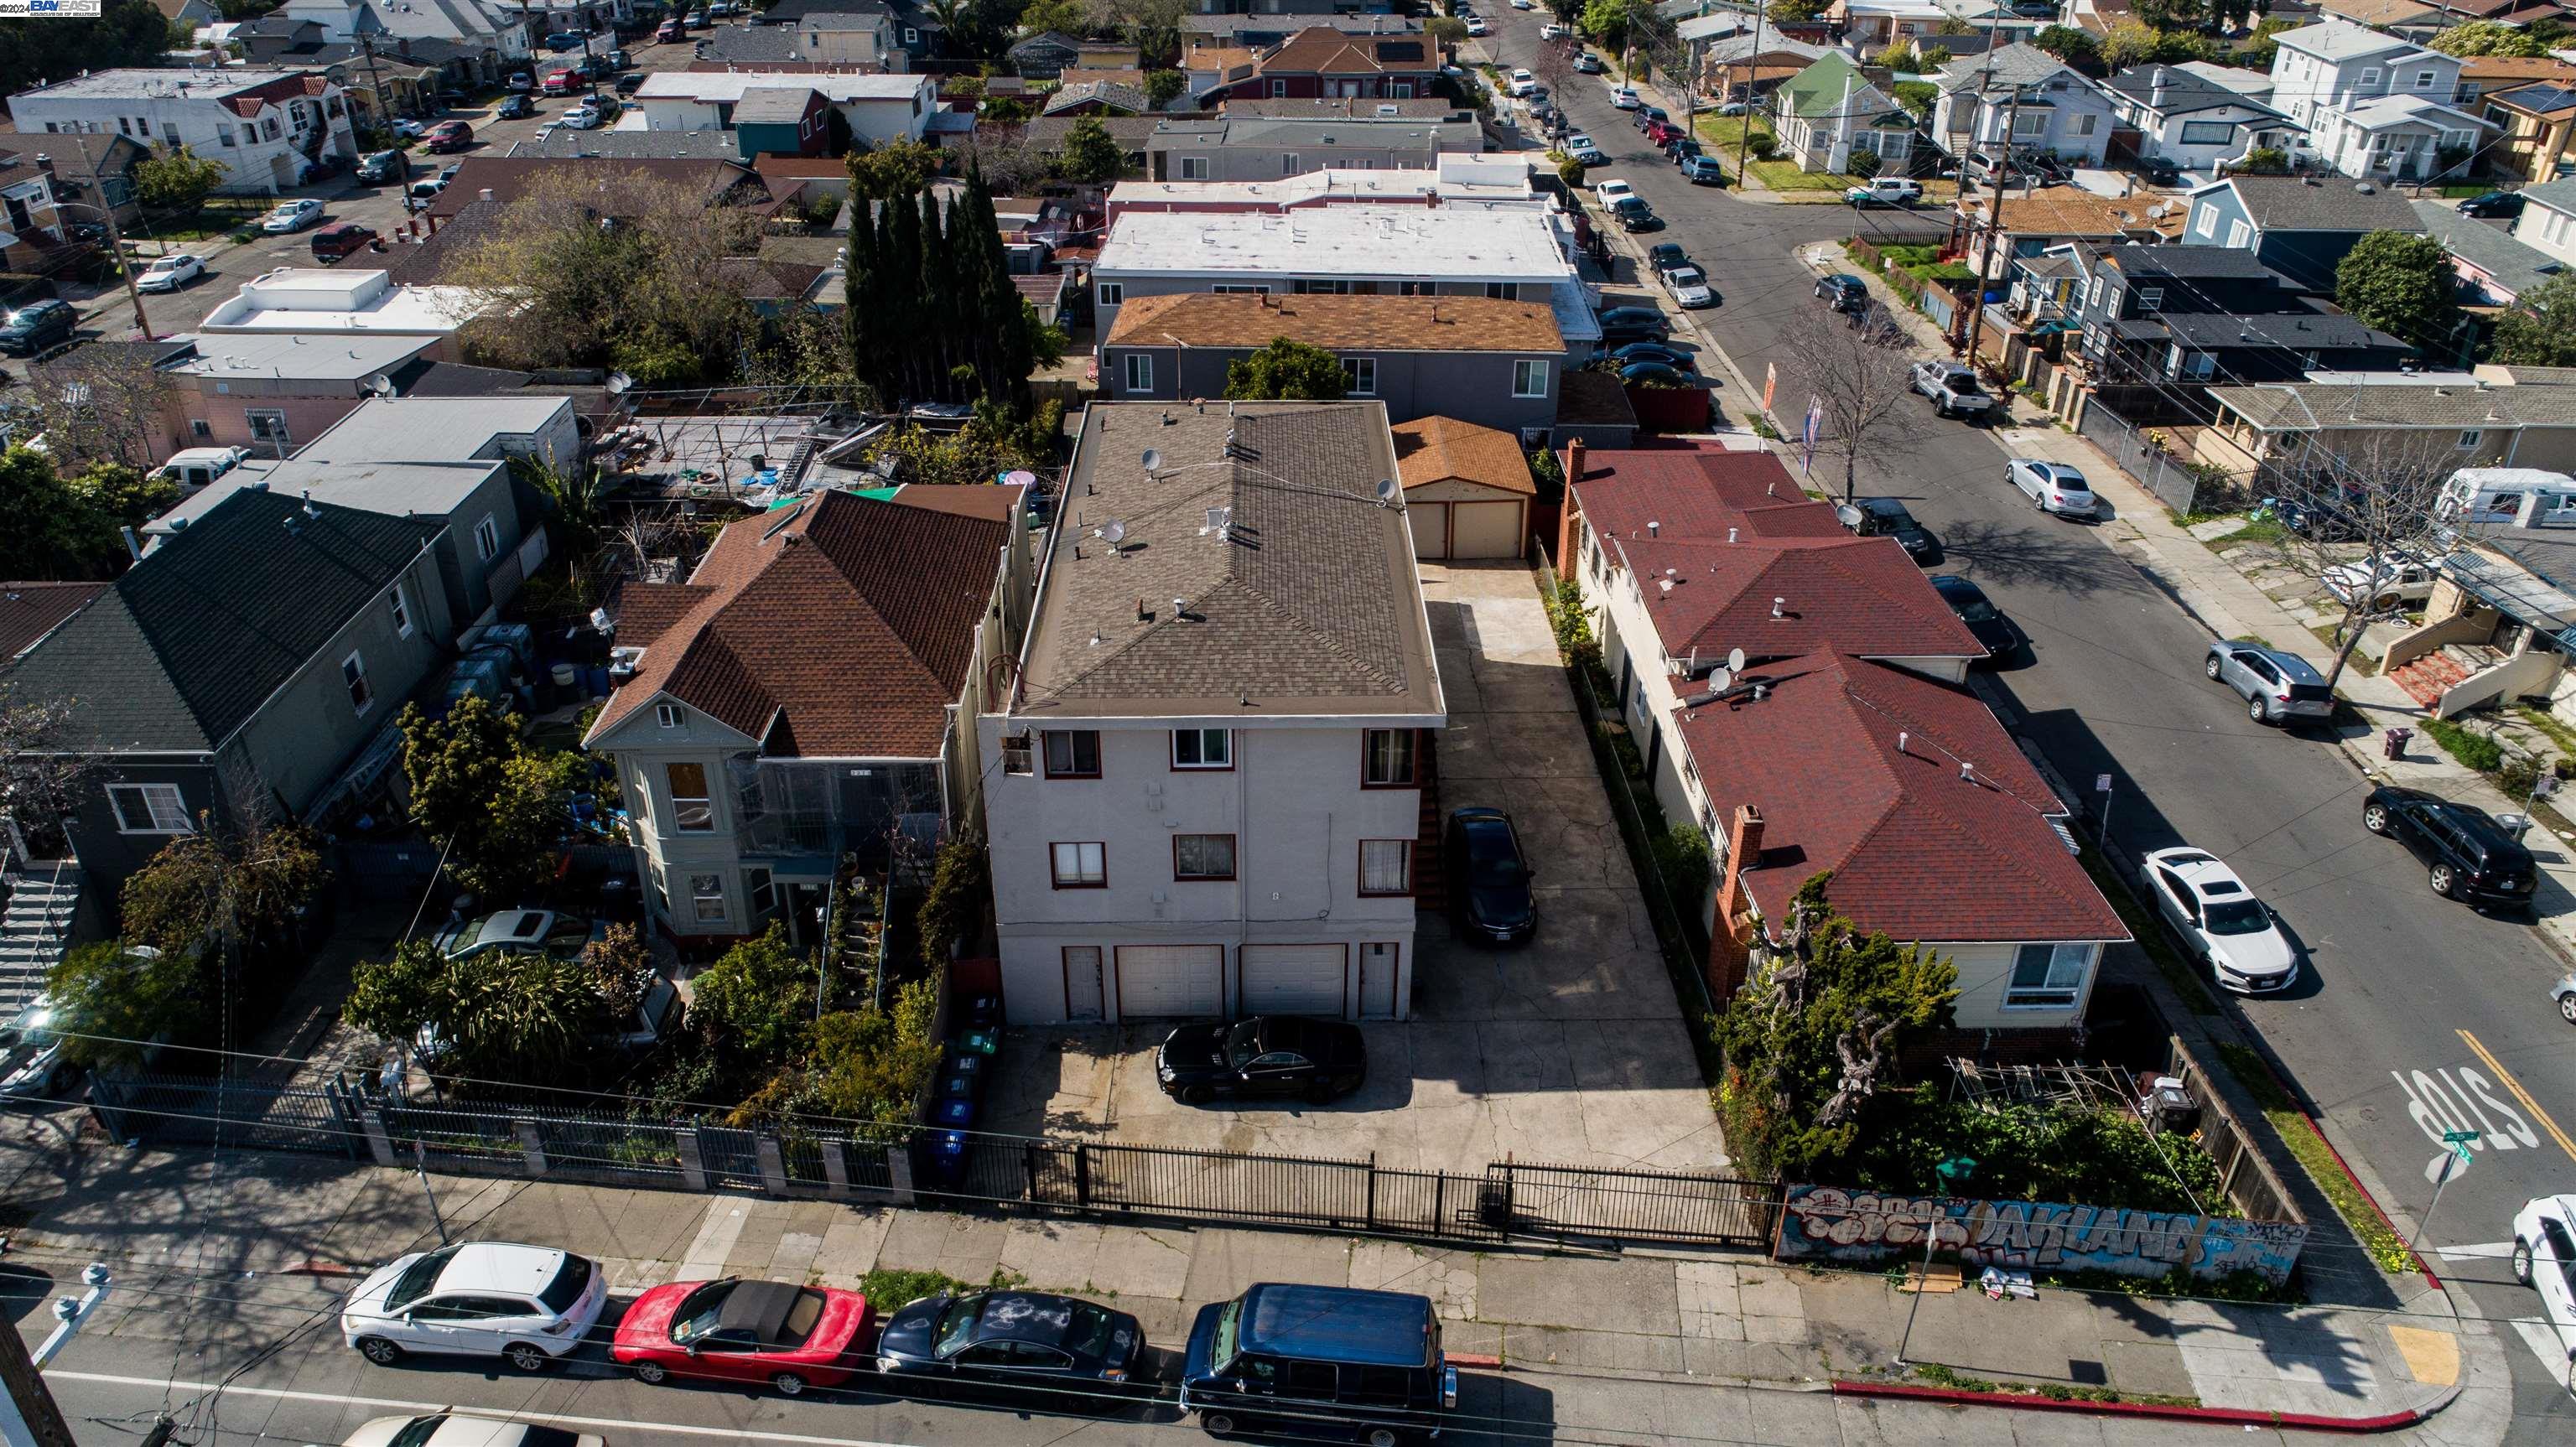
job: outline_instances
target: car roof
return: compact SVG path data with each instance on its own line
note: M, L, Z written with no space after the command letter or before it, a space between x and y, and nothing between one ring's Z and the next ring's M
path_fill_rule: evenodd
M1856 498L1856 505L1866 512L1881 516L1911 516L1900 500L1890 497L1874 497Z
M1434 1324L1431 1301L1419 1295L1297 1284L1265 1283L1246 1290L1238 1340L1243 1351L1258 1355L1354 1364L1418 1368L1430 1365Z
M2231 868L2214 856L2194 848L2183 847L2154 852L2148 856L2150 862L2164 867L2203 898L2251 897L2251 891Z
M2024 464L2032 470L2052 479L2070 478L2079 481L2084 480L2080 469L2066 463L2043 459L2023 459Z
M1953 596L1981 598L1985 596L1979 586L1965 576L1956 574L1931 574L1929 580L1935 590L1946 597Z
M1060 1347L1072 1331L1077 1308L1087 1304L1070 1297L1034 1292L996 1291L985 1294L977 1313L973 1341L1012 1340Z
M2494 816L2478 806L2440 798L2429 794L2417 793L2416 797L2428 804L2440 807L2491 851L2526 852L2524 848Z
M533 1296L543 1289L561 1269L568 1253L557 1249L505 1243L475 1242L460 1247L439 1274L434 1289L441 1292L494 1290Z
M2249 644L2237 644L2236 651L2240 653L2255 653L2264 657L2283 673L2288 680L2298 683L2323 683L2323 676L2306 660L2298 655L2265 645Z

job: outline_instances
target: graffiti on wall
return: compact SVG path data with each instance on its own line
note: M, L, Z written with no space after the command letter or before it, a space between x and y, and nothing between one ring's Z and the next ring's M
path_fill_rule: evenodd
M1873 1264L1923 1252L1927 1226L1939 1233L1933 1249L1975 1267L1993 1266L2041 1271L2095 1269L2142 1277L2162 1277L2179 1268L2206 1280L2251 1270L2277 1285L2287 1282L2307 1237L2307 1225L2095 1206L1894 1195L1817 1185L1787 1186L1778 1250L1781 1259Z

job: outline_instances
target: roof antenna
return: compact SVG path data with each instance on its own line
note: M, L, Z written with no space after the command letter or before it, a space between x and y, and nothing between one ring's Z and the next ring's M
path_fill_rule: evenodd
M318 510L312 502L309 490L302 492L302 513L309 518L318 518L319 514Z

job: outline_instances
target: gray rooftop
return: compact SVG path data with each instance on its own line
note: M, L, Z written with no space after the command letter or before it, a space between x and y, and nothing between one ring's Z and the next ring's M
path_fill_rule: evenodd
M1086 80L1062 86L1046 103L1044 114L1056 114L1075 106L1094 101L1136 114L1147 113L1154 108L1142 87L1118 81Z
M290 334L229 334L175 338L193 343L194 356L170 365L169 370L180 374L220 379L295 379L313 381L356 382L397 367L439 344L440 337L355 334L314 335Z
M695 55L701 61L741 64L763 62L807 60L800 47L800 36L796 25L773 24L761 26L723 26L711 31L707 38L697 41Z
M1067 492L1075 502L1053 545L1026 653L1025 696L1017 711L1041 716L1172 716L1281 717L1359 715L1437 720L1444 710L1402 508L1379 501L1378 488L1398 478L1385 409L1378 403L1254 403L1193 408L1180 404L1095 403L1086 410ZM1100 532L1112 519L1122 523L1123 541L1114 547ZM1149 449L1160 454L1150 476L1140 460Z
M735 125L750 123L791 123L801 121L815 94L811 87L780 85L748 89L734 108L732 118Z
M460 506L506 465L500 460L425 463L370 461L353 464L292 459L280 462L252 459L144 527L145 533L164 537L194 525L237 490L262 488L282 494L393 517L443 518Z
M2210 389L2213 399L2265 430L2326 430L2350 428L2429 428L2433 429L2576 425L2576 387L2489 387L2392 382L2360 385L2268 384Z
M1481 148L1481 134L1475 122L1426 119L1418 116L1311 119L1233 118L1221 116L1208 120L1160 120L1153 133L1153 149L1192 145L1322 149L1339 144L1361 147L1444 147Z
M2269 117L2280 114L2269 105L2201 75L2174 66L2154 65L2127 68L2100 82L2107 88L2168 116L2241 105Z
M2576 214L2576 177L2569 177L2523 188L2519 193L2528 202L2535 202L2563 213Z
M2427 232L2440 241L2452 255L2492 277L2500 287L2521 297L2564 269L2563 262L2520 241L2507 232L2478 219L2461 215L2455 208L2435 201L2417 201L2412 206Z
M2075 74L2065 62L2025 41L2016 41L1986 55L1957 59L1939 72L1938 86L1947 93L1971 88L1989 94L2039 84L2062 72Z
M578 130L557 125L538 137L515 141L507 154L511 157L603 157L629 159L741 160L740 140L731 130L674 131Z
M361 404L299 451L298 459L346 464L367 461L470 461L502 437L534 435L571 406L560 394L530 397L380 398Z
M2328 19L2319 23L2280 33L2273 38L2280 44L2331 60L2345 60L2392 50L2416 51L2421 48L2410 42L2341 19Z
M1334 119L1377 119L1383 107L1392 107L1397 116L1418 119L1446 119L1466 109L1442 98L1379 99L1373 98L1263 98L1229 99L1224 104L1224 115L1237 118L1325 120Z
M2235 189L2257 226L2267 230L2369 231L2385 229L2420 234L2424 229L2404 195L2384 185L2338 177L2323 178L2250 176L2240 175L2218 184Z
M320 72L304 66L239 66L218 71L169 68L129 68L98 70L18 93L16 97L39 96L49 99L120 99L167 97L219 100L284 79Z
M2309 312L2242 315L2219 313L2163 313L2125 325L2144 325L2149 329L2140 335L2167 335L2190 346L2208 350L2248 347L2277 347L2299 352L2377 349L2404 351L2408 345L2394 335L2372 329L2349 314Z
M2106 264L2132 280L2144 281L2159 277L2191 279L2231 279L2252 280L2274 275L2248 248L2181 245L2148 245L2094 246L2078 243L2079 254Z

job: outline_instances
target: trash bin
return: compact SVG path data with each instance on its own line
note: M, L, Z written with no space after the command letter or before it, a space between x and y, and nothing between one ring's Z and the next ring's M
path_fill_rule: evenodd
M2383 732L2383 758L2393 761L2402 760L2413 730L2403 727L2390 727Z

